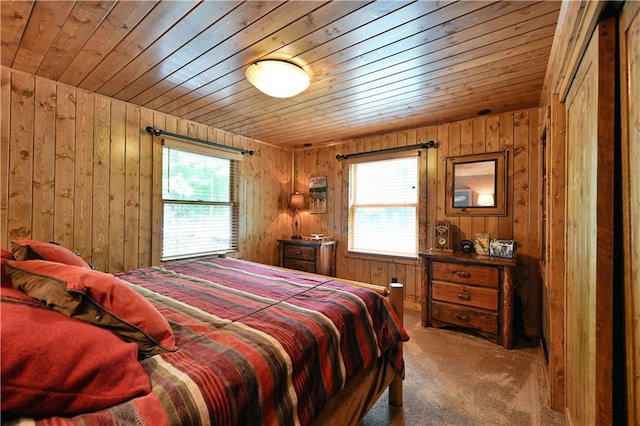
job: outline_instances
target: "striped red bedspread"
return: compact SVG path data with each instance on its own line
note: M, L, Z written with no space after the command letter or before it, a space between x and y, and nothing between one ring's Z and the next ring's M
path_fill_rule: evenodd
M320 413L326 402L362 371L372 366L379 356L388 356L400 374L404 374L403 360L394 353L397 343L409 339L387 300L375 292L335 281L328 277L310 276L235 259L223 258L208 258L200 260L177 262L160 267L153 267L117 274L154 304L172 325L179 351L154 356L141 361L153 384L151 393L108 409L67 419L46 419L42 423L61 424L69 423L90 425L107 424L186 425L210 424L217 425L308 425Z

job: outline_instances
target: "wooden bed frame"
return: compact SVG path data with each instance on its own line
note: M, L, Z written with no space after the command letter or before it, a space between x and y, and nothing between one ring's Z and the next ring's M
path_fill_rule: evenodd
M401 407L403 403L403 378L398 375L387 361L381 358L375 366L364 372L330 400L321 413L314 421L313 425L358 425L388 387L389 393L389 405L393 407ZM390 283L389 287L345 279L332 277L333 280L368 289L374 291L387 298L402 324L404 324L404 285L400 283ZM317 274L295 270L296 273L313 276L323 276ZM269 265L263 265L269 268L291 271L290 269ZM399 356L402 356L402 342L400 342L397 349Z

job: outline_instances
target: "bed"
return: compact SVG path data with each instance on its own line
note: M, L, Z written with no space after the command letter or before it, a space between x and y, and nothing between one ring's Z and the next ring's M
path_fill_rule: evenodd
M13 288L2 287L2 396L3 424L141 424L152 425L357 424L384 391L389 387L391 404L401 406L403 369L402 342L409 339L401 323L402 286L394 287L395 310L384 288L228 258L209 257L129 271L112 276L77 265L62 264L38 256L25 260L2 260ZM108 356L114 357L72 381L95 389L72 389L69 395L45 395L54 402L35 409L44 397L20 383L7 383L15 375L26 374L39 377L48 386L62 386L54 381L80 374L84 361ZM76 363L41 359L41 354L60 356L57 350L49 351L40 347L29 364L30 339L44 346L47 338L73 352L68 357ZM17 319L14 334L32 336L32 328L50 326L43 336L23 339L9 345L10 337L5 335L13 310ZM103 332L98 343L64 344L59 340L86 335L91 338ZM48 285L65 290L57 296L41 296L42 276L49 278ZM58 308L70 297L76 301L72 308ZM107 281L113 284L107 295L98 294ZM61 337L55 334L70 326L79 328ZM122 321L111 326L106 318L111 316ZM107 339L117 335L120 345ZM60 327L56 321L73 321ZM44 313L55 317L43 320ZM18 365L8 365L11 357Z

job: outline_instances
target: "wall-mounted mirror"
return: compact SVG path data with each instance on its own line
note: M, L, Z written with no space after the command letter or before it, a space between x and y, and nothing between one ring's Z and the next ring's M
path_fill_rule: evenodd
M446 181L445 214L450 215L491 215L502 216L506 215L506 167L507 151L448 157L446 159Z

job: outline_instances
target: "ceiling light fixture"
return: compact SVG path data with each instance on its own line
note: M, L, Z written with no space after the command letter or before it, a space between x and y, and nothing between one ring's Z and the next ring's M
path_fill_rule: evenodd
M270 96L280 98L285 98L294 96L307 89L310 83L310 79L307 73L300 67L292 63L280 60L260 60L248 67L246 71L246 76L250 83L262 92Z

